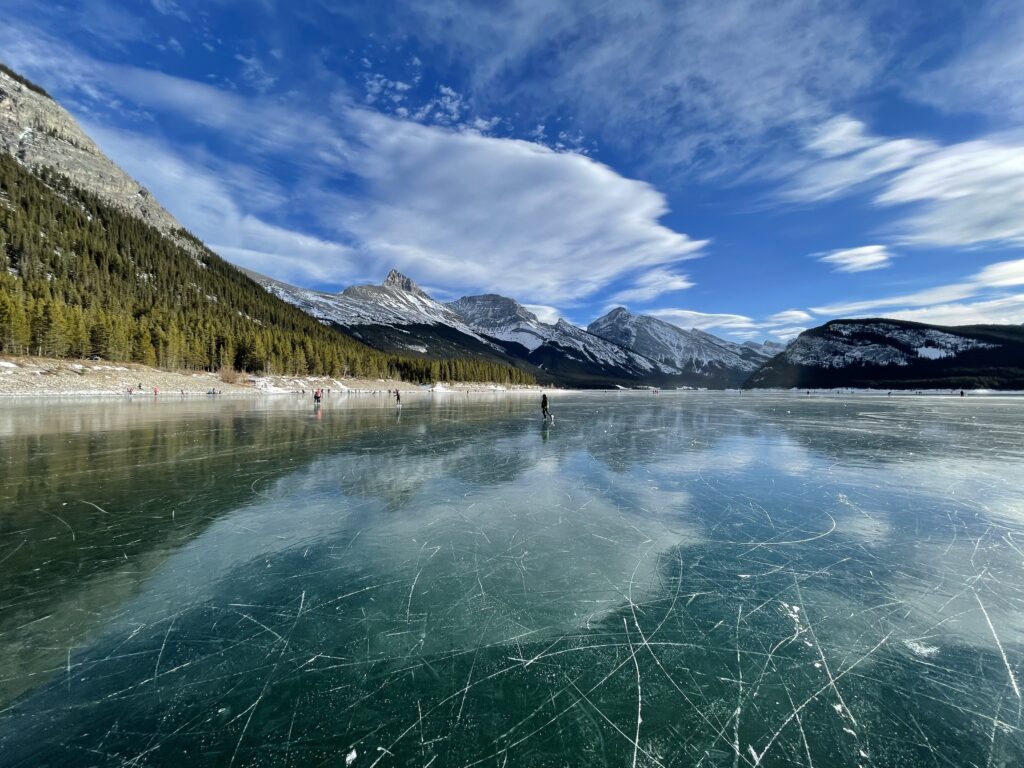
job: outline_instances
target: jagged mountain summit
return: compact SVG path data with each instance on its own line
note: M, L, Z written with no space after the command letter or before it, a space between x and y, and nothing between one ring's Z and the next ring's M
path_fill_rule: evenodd
M1024 389L1024 326L968 326L946 327L888 319L834 320L802 333L783 352L754 373L746 385L750 387L840 388L849 387L898 389L959 389L963 388Z
M777 353L776 348L750 342L739 344L725 340L698 329L686 330L651 316L633 314L621 306L591 323L586 330L593 334L674 368L683 374L709 385L718 386L733 386L741 384L754 371Z

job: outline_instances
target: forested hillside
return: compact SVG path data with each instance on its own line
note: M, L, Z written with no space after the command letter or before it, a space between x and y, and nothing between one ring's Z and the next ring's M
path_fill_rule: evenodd
M400 378L412 381L455 380L533 383L530 374L507 366L480 360L423 360L383 354L323 325L277 298L195 240L199 256L193 256L148 225L80 189L73 188L68 180L41 167L31 174L9 155L0 153L0 352L65 357L99 356L163 367L215 370L226 366L243 371Z

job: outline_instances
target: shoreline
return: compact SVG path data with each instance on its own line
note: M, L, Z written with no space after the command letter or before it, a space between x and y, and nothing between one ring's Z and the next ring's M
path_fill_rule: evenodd
M583 394L634 394L715 393L742 396L761 394L787 394L807 397L840 396L901 397L924 396L959 397L960 389L868 389L849 387L826 389L791 388L727 389L676 388L653 391L649 388L583 389L473 382L418 384L390 379L365 379L315 376L234 374L235 382L223 380L218 372L198 371L167 371L135 363L119 363L102 360L57 359L21 356L0 356L0 401L52 398L154 397L154 386L158 396L210 396L213 389L218 397L247 397L277 395L312 395L313 389L322 388L336 394L380 394L396 389L406 393L422 393ZM964 390L967 396L1022 396L1023 390Z
M397 389L407 392L476 392L539 393L542 387L476 382L463 382L423 385L398 380L286 375L257 375L240 372L231 377L236 381L225 381L218 372L198 371L168 371L134 363L123 363L100 360L57 359L21 356L0 356L0 400L61 397L76 398L100 397L209 396L214 389L219 397L239 397L309 394L318 388L328 389L337 394L348 393L371 394Z

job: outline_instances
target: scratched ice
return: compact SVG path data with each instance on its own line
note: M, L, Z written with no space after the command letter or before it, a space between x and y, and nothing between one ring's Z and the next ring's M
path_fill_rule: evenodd
M315 414L303 400L7 405L0 412L0 765L720 766L1024 766L1021 687L1024 681L1024 400L1009 398L906 398L690 393L556 396L554 425L543 426L534 396L408 395L400 413L381 397L334 396Z

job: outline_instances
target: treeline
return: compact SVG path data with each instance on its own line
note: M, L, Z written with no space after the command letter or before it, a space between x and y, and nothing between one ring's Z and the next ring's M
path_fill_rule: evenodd
M33 175L6 154L0 154L0 352L55 357L100 357L172 369L216 370L225 367L249 372L395 378L422 383L441 380L492 381L519 384L534 382L531 374L498 363L469 359L436 361L383 354L327 327L269 293L185 232L176 233L194 243L194 256L150 226L70 184L65 177L40 168Z
M0 61L0 71L15 81L20 83L30 90L35 92L48 98L52 98L49 93L40 86L14 71Z

